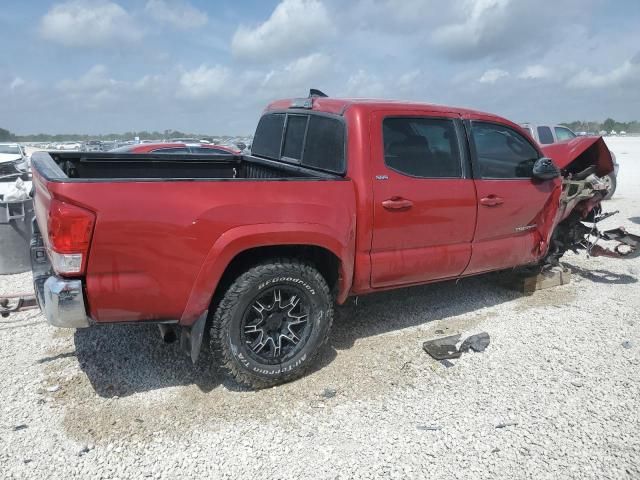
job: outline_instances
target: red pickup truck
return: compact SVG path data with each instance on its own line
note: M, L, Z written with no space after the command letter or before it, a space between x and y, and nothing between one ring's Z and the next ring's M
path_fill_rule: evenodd
M542 150L518 125L495 115L450 107L388 101L334 99L315 94L307 98L276 101L267 107L257 126L251 155L174 155L65 152L37 153L32 157L36 216L32 246L34 281L40 306L53 326L79 328L111 323L158 323L165 337L176 336L195 361L207 326L211 345L221 364L240 382L259 389L301 376L329 335L335 303L342 304L350 296L544 262L555 262L568 249L581 248L592 227L581 222L597 222L607 186L600 180L613 170L611 156L601 138L580 138Z

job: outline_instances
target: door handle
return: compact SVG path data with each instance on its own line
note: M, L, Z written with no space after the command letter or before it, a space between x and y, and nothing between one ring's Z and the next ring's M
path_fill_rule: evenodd
M490 195L488 196L480 199L480 203L485 206L490 206L488 207L496 206L500 205L504 203L504 200L502 198L495 195Z
M392 197L391 199L383 200L382 205L385 209L392 210L399 210L408 209L412 207L414 203L409 200L399 197Z

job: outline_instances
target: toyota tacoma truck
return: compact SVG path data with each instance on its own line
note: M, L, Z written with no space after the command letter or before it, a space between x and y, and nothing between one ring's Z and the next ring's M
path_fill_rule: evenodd
M463 277L520 266L556 263L566 250L593 247L588 241L602 215L599 204L607 192L602 178L613 170L611 156L602 138L578 138L542 149L517 125L499 116L464 109L395 101L334 99L313 90L308 98L275 101L267 107L259 121L250 155L207 155L135 154L68 152L36 153L33 157L35 217L32 258L35 288L40 306L52 326L80 328L116 323L158 324L165 339L177 338L195 363L206 331L216 359L238 382L258 389L301 377L328 338L335 307L351 296ZM624 236L623 230L599 235Z

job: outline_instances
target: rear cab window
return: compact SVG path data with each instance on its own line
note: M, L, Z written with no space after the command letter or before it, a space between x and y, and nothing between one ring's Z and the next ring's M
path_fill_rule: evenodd
M257 156L338 174L346 173L345 148L345 126L343 120L335 116L316 113L299 113L280 112L264 114L258 124L252 146L252 154Z

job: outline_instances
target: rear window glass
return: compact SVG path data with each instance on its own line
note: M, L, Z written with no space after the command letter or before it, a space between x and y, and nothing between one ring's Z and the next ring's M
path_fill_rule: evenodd
M345 141L344 126L339 120L331 118L318 116L311 116L310 118L303 160L303 164L310 167L326 170L337 173L344 173L345 169L344 154L344 145Z
M283 156L298 161L302 159L303 144L307 125L308 115L289 115L288 118L284 143Z
M537 128L539 141L542 144L550 144L554 143L554 140L552 132L550 128L546 126L542 126Z
M313 114L278 114L265 114L260 120L257 128L252 147L252 154L263 157L280 160L291 163L299 163L307 167L343 174L345 170L344 148L345 140L345 131L343 123L339 119ZM284 140L281 153L281 142L285 130Z
M279 159L283 129L284 129L285 114L269 114L263 116L260 120L257 127L252 147L252 153L261 156L273 159Z

